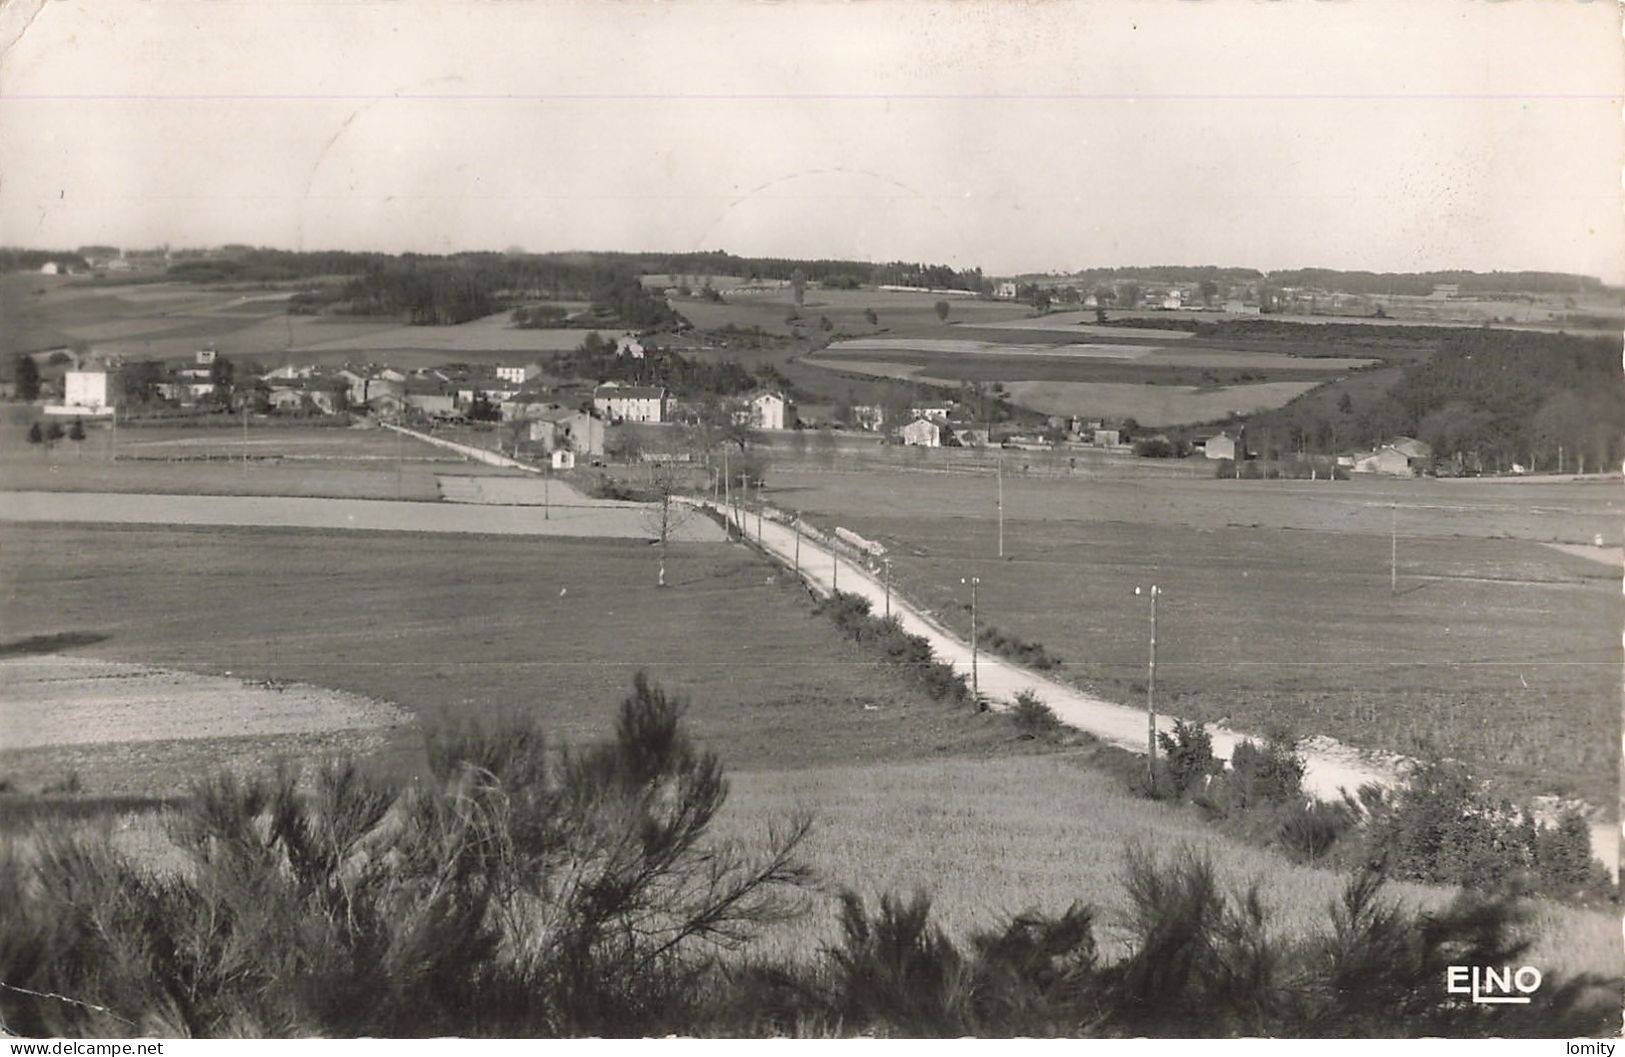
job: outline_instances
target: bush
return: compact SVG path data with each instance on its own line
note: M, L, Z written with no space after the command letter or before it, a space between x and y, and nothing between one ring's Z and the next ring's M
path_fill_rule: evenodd
M1603 866L1595 861L1585 820L1576 812L1566 813L1555 827L1539 826L1528 812L1515 809L1511 804L1492 802L1465 767L1458 763L1435 760L1422 765L1399 790L1363 789L1360 803L1369 816L1366 827L1366 856L1386 863L1397 878L1483 889L1524 890L1564 899L1610 898L1616 889Z
M827 616L854 641L877 650L885 661L906 670L933 699L953 703L969 701L970 693L964 676L955 672L951 666L935 659L926 639L905 632L896 618L878 618L872 615L870 602L861 596L838 591L819 602L816 611Z
M1201 724L1175 720L1173 734L1158 731L1157 740L1162 750L1167 776L1173 791L1182 796L1192 789L1198 782L1221 770L1222 766L1213 756L1211 736Z
M1017 694L1010 715L1017 729L1025 738L1050 738L1059 733L1063 725L1051 708L1030 690L1024 690Z
M989 624L978 631L978 641L980 645L1001 656L1037 670L1051 670L1061 667L1062 661L1051 654L1040 644L1027 642L1015 634L1006 632Z
M1232 809L1244 809L1261 804L1283 804L1303 799L1302 778L1305 771L1304 760L1297 754L1295 744L1285 739L1273 738L1261 746L1249 740L1240 741L1232 752L1230 772L1225 776L1223 798Z
M1278 813L1279 819L1275 834L1275 842L1292 860L1300 862L1313 862L1326 856L1344 835L1356 825L1357 817L1346 803L1310 800L1303 805L1282 805Z
M696 750L681 727L682 706L639 677L620 711L612 743L555 754L532 722L515 720L502 729L446 728L430 737L430 779L400 790L340 760L302 780L289 771L250 780L221 775L200 784L174 818L173 839L189 858L187 869L153 874L115 848L106 833L35 831L27 856L12 844L0 858L0 978L17 989L0 992L0 1015L11 1030L31 1035L495 1035L661 1033L693 1024L719 948L736 947L759 925L794 909L784 896L809 877L793 856L808 827L804 819L768 836L756 850L704 839L727 791L716 756Z
M820 965L804 968L755 966L735 979L734 1010L748 1010L733 1029L870 1036L1232 1036L1331 1037L1588 1035L1608 1032L1617 1014L1598 977L1546 978L1539 1003L1524 1007L1474 1005L1446 992L1441 984L1449 964L1517 965L1529 946L1518 936L1526 917L1511 903L1465 894L1443 911L1417 912L1383 898L1382 872L1368 868L1350 876L1322 931L1282 933L1257 885L1229 893L1208 860L1186 849L1163 857L1131 850L1124 879L1129 897L1127 952L1112 961L1100 956L1091 909L1078 903L1059 916L1025 912L958 944L931 920L930 900L884 895L872 913L851 891L842 896L841 939Z

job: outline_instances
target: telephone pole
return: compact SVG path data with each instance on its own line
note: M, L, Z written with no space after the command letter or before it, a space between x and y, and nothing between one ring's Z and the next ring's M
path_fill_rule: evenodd
M968 583L971 588L971 635L972 657L972 695L979 711L983 708L979 692L979 646L977 628L977 590L979 583L979 577L973 575L967 578L962 578L962 583Z
M1147 693L1148 747L1148 777L1154 788L1157 741L1155 699L1156 675L1157 634L1158 628L1157 601L1162 591L1157 585L1152 584L1147 592L1136 586L1135 595L1148 594L1150 598L1150 632Z
M1391 594L1397 594L1397 504L1391 504Z
M725 534L731 541L732 535L732 505L731 480L729 469L728 452L724 448L723 457L723 500L725 520Z
M1004 537L1004 518L1002 472L1002 453L998 458L996 471L997 485L998 557L1002 560L1005 556Z

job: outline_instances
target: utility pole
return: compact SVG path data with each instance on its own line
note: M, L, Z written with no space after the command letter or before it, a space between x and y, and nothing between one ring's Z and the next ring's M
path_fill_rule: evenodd
M962 578L962 583L969 583L971 590L971 635L972 657L972 688L973 698L979 711L983 708L979 692L979 646L977 630L977 588L979 584L979 577L973 575L967 578Z
M544 520L550 520L550 471L551 459L549 455L548 461L544 462L542 470L544 506Z
M1558 473L1562 475L1564 464L1564 450L1562 445L1558 445Z
M246 402L242 408L243 446L242 464L245 473L247 472L248 458L248 408Z
M1142 592L1141 588L1135 587L1136 596L1145 593L1150 595L1150 629L1147 698L1148 740L1148 779L1155 785L1155 764L1157 747L1155 698L1156 680L1156 663L1158 620L1157 613L1157 600L1162 592L1158 585L1152 584L1148 591Z
M997 488L998 547L998 558L1003 559L1005 555L1004 540L1004 515L1002 477L1002 453L998 458L996 466Z
M1397 504L1391 504L1391 594L1397 594Z
M730 540L732 537L732 529L731 518L732 510L731 481L729 472L728 453L724 448L723 457L723 500L725 520L725 534Z
M763 539L762 534L763 507L765 502L763 493L764 483L761 477L759 477L756 484L757 502L757 540L760 545Z

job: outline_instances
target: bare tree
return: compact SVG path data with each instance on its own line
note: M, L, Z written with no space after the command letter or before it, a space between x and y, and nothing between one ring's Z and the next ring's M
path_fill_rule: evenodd
M657 587L666 588L666 571L669 541L693 514L693 510L677 498L682 490L685 474L670 461L651 464L650 486L651 502L644 519L645 528L656 539L659 556Z

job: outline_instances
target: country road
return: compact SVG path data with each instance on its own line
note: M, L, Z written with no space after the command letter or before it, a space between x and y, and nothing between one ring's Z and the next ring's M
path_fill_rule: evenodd
M1108 702L981 650L976 660L978 686L994 708L1008 707L1020 691L1029 690L1046 703L1064 723L1134 752L1146 750L1148 729L1145 709ZM741 521L729 518L747 537L789 567L799 565L801 577L824 594L834 587L869 599L876 614L885 611L886 585L850 556L837 557L823 538L806 529L798 533L784 513L770 509L760 521L748 510ZM1364 784L1393 785L1401 779L1404 760L1392 754L1385 758L1347 746L1326 737L1314 737L1299 746L1305 764L1304 789L1320 798L1336 798L1343 789L1354 791ZM907 632L924 637L937 657L969 677L972 663L971 647L893 589L890 610ZM1598 821L1591 826L1593 848L1599 859L1617 875L1620 826ZM1215 755L1226 759L1248 735L1209 725ZM1171 732L1176 717L1158 714L1158 730ZM722 504L699 500L699 504L727 517Z

